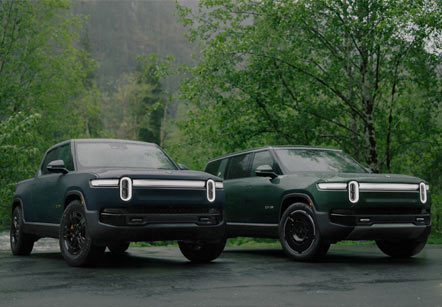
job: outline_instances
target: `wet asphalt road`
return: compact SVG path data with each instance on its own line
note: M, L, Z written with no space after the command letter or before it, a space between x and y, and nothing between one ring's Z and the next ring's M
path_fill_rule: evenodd
M325 259L320 263L299 263L288 260L280 248L228 248L221 257L211 264L197 265L187 262L177 248L130 248L126 256L121 259L114 258L107 252L97 268L70 268L64 262L55 241L48 240L36 243L36 250L29 257L12 257L3 239L0 248L0 306L211 306L442 306L442 245L429 245L415 258L397 261L384 256L374 245L356 246L333 246Z

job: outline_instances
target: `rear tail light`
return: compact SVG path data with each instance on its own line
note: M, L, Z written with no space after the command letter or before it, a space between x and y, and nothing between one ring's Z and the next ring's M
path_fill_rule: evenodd
M131 179L127 177L124 177L120 179L120 185L119 183L120 189L120 198L124 201L129 201L132 197L132 181Z
M207 198L209 202L214 202L216 197L216 188L215 183L212 179L208 179L206 184L207 194Z
M348 185L348 189L349 199L351 203L357 203L359 200L359 186L358 182L354 181L350 181Z
M427 187L425 183L421 182L419 185L419 189L420 199L421 203L425 204L427 201Z

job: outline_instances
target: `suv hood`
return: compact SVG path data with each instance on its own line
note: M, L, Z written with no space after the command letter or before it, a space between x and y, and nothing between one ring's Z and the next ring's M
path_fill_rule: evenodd
M364 173L341 173L319 172L299 172L297 173L290 174L290 176L296 176L309 177L312 179L316 179L317 182L348 182L354 180L359 182L378 183L419 183L425 181L419 178L412 176L396 174L386 174Z
M93 170L89 170L90 173L94 173L99 179L114 179L124 177L136 178L141 179L159 179L182 180L205 180L212 179L216 181L223 181L220 178L204 172L199 171L185 170L161 170L139 169L95 169Z
M396 174L386 174L364 173L333 173L326 177L322 177L324 180L324 182L339 182L346 181L355 180L359 182L382 183L419 183L423 181L422 179L412 176Z

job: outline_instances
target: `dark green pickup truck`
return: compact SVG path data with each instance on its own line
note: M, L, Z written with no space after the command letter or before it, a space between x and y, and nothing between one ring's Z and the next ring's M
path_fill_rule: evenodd
M92 139L66 141L50 148L45 154L35 177L18 183L16 188L12 209L12 220L10 236L12 253L16 255L26 255L31 253L35 241L43 237L59 238L62 255L69 265L80 266L91 264L97 261L107 246L113 253L123 253L129 246L131 241L179 240L179 246L184 256L193 261L206 262L215 259L222 251L225 245L224 196L223 184L220 178L207 173L187 170L173 162L156 144L121 140Z
M407 257L417 254L424 247L431 228L431 219L430 210L431 202L428 184L423 180L412 176L371 173L342 151L333 149L295 146L277 146L247 150L216 158L208 162L204 171L224 179L224 187L226 195L226 211L227 233L229 237L243 236L279 238L286 253L297 260L308 260L317 258L327 254L330 244L342 240L375 240L379 248L385 253L393 257Z

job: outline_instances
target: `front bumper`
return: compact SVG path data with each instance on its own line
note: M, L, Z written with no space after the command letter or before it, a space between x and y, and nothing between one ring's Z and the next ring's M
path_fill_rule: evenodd
M146 213L108 212L90 211L86 210L86 218L90 235L96 244L107 244L118 241L125 241L129 242L144 241L181 240L204 241L219 241L223 239L225 235L225 223L222 213Z
M425 238L430 234L431 228L431 217L430 213L385 215L381 214L349 214L322 212L316 212L316 216L321 237L328 241L334 242L342 240L407 240Z

